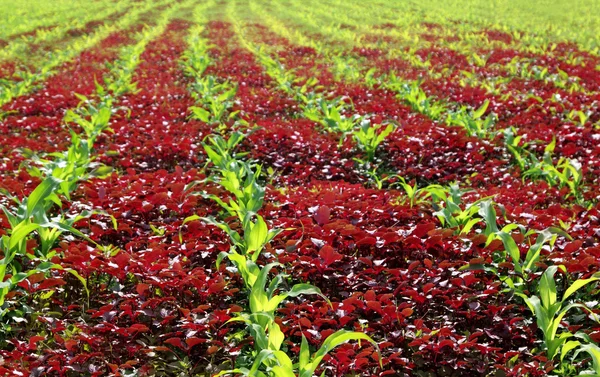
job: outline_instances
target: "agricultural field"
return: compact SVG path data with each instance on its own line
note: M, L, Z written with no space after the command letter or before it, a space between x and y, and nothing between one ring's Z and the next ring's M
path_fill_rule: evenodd
M0 325L0 376L251 376L255 377L448 376L600 376L600 3L596 0L427 0L360 1L356 0L135 0L55 1L0 0Z

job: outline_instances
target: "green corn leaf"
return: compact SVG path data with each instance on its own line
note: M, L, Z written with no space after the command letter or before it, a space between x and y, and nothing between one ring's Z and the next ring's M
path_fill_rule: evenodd
M190 109L192 112L192 118L200 120L205 123L209 123L211 115L209 111L205 110L204 108L192 106Z
M551 154L554 152L556 145L556 137L553 137L552 141L545 147L544 152L546 154Z
M522 270L520 263L520 251L516 243L510 234L505 232L497 232L496 235L503 243L505 249L508 253L512 260L516 271L520 273Z
M295 284L290 291L286 292L286 296L291 297L296 297L302 295L317 295L324 299L327 303L331 306L329 299L325 296L324 296L319 288L313 285L309 284L302 283L300 284Z
M563 360L568 353L572 350L576 348L580 345L581 345L581 342L572 340L574 341L568 341L564 343L561 349L560 354L560 361L563 362Z
M265 289L266 283L270 270L276 266L281 265L278 263L271 263L261 268L256 280L252 287L252 290L249 298L251 311L255 313L266 311L266 306L268 303L268 298Z
M302 340L300 349L299 360L299 369L302 371L309 362L310 358L310 351L308 342L305 336L303 334L302 336Z
M268 298L271 299L276 290L279 286L284 280L286 276L286 275L282 274L278 274L272 279L266 292Z
M580 354L578 353L584 352L588 353L592 357L593 370L596 376L600 376L600 348L598 345L589 343L590 344L585 344L579 347L576 351L573 358L574 359ZM589 374L581 374L581 376L595 376Z
M27 238L30 233L40 228L40 225L35 223L31 224L27 224L26 222L22 222L12 229L8 246L9 250L12 250L23 241Z
M39 211L46 212L43 206L45 201L51 197L51 196L59 186L62 181L54 177L50 176L40 183L29 196L27 199L27 217L28 217Z
M475 225L481 221L481 219L479 218L472 218L466 223L460 232L460 234L468 234L474 225Z
M540 281L538 290L540 295L541 301L544 308L548 309L556 303L557 297L556 284L554 278L554 276L557 270L557 266L549 266L546 270L542 275Z
M533 268L535 263L539 260L539 257L544 245L549 241L550 241L557 236L553 235L549 230L545 230L538 233L538 236L536 240L535 244L530 247L527 253L524 264L524 269L529 270Z
M328 337L319 349L313 356L310 362L305 365L299 372L299 377L312 377L313 373L318 367L323 358L331 351L338 346L352 340L365 340L370 342L376 347L379 354L380 354L379 348L376 342L366 334L358 332L352 332L344 330L339 330ZM382 365L381 356L380 358L380 365Z
M105 179L106 178L112 173L114 169L109 166L103 165L94 169L90 174L92 177L96 177L101 179Z
M266 350L264 349L272 350L269 346L269 339L265 331L267 326L262 323L268 323L268 321L264 321L258 320L257 323L250 323L248 327L250 334L254 339L255 343L255 348L258 350Z
M542 305L540 299L536 296L527 297L521 294L517 294L524 299L526 303L533 313L535 314L538 327L543 331L545 336L549 333L552 319L548 314L546 310Z
M47 222L49 223L40 224L40 226L47 228L52 228L60 230L62 232L68 232L76 236L96 245L98 245L97 243L77 229L72 226L62 222Z
M87 285L87 280L83 277L75 270L71 268L68 268L64 270L68 272L72 275L79 280L84 288L86 295L89 301L90 293L90 292ZM52 267L55 268L59 268L57 267ZM60 265L56 265L54 266L58 266Z
M268 228L262 216L258 215L256 222L252 227L250 233L247 237L247 253L260 252L266 241L268 236Z
M587 279L579 279L572 283L569 287L565 292L562 299L562 302L564 302L573 294L589 283L600 280L600 272L597 272L591 277Z
M498 232L497 221L497 216L492 200L485 200L479 203L479 208L478 213L484 220L486 224L486 228L484 232L485 235L488 236L497 232Z
M280 351L275 351L274 354L275 360L279 364L271 368L271 372L277 377L295 377L293 365L291 359L284 352Z
M475 111L473 113L473 118L475 119L479 119L484 114L488 107L490 102L488 101L490 100L485 100L484 104Z
M264 362L269 359L274 358L274 351L267 349L262 349L264 350L260 351L255 360L249 372L248 376L253 376L257 375L258 371L258 370L263 363Z
M279 326L276 322L272 321L269 325L268 330L268 348L272 350L276 351L280 350L281 345L283 342L285 337Z

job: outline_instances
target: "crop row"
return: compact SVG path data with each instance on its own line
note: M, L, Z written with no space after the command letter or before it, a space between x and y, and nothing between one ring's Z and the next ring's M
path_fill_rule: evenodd
M510 101L545 80L514 80L499 89L512 95L506 99L448 79L454 76L443 69L453 62L436 50L425 60L418 49L386 56L387 44L363 43L358 36L376 28L376 37L403 38L388 25L352 26L360 18L343 14L344 27L329 27L323 6L288 22L284 4L253 1L188 1L161 8L146 3L133 20L128 12L116 23L139 33L123 38L113 28L76 54L83 63L57 64L47 76L32 74L45 90L35 91L35 84L5 104L1 167L4 215L0 217L2 238L2 373L58 375L226 375L275 376L350 375L488 375L527 376L598 374L598 313L596 299L599 276L597 177L598 162L593 157L594 121L570 102L553 123L527 120L538 113ZM454 34L450 25L432 26L414 17L419 30L435 30L439 36ZM379 2L369 14L394 15L393 5ZM161 10L145 30L137 24L151 8ZM486 65L451 55L484 77ZM551 87L548 93L587 97L589 89L568 91ZM534 108L541 113L558 104L549 100ZM355 2L348 2L348 10L359 10ZM269 13L257 23L256 14Z

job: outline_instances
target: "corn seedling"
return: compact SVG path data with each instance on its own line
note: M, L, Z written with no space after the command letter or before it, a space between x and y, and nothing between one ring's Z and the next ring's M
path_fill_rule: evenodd
M318 108L303 106L304 115L305 117L321 124L327 132L338 132L341 134L339 144L341 146L344 140L347 135L354 132L355 128L370 124L366 117L356 114L349 116L345 115L346 104L341 99L337 99L333 101L328 101L323 98L317 100Z
M67 151L50 153L41 157L29 150L21 150L21 152L28 160L25 164L27 170L31 176L40 178L53 177L61 181L57 194L64 195L67 200L70 200L70 194L76 189L78 182L87 180L92 177L103 178L112 172L112 168L93 162L93 157L91 154L89 142L80 138L77 134L71 131L71 145Z
M482 118L490 102L486 100L482 106L476 110L470 111L465 107L460 107L457 111L450 113L446 119L446 123L451 126L458 126L464 128L469 136L475 136L479 138L493 138L494 135L493 128L495 122L495 118L493 114L489 114L485 119Z
M560 326L564 316L571 310L575 308L580 308L589 312L597 322L598 320L597 316L586 306L580 303L571 303L568 299L587 285L593 282L600 280L600 273L596 273L591 277L587 279L579 279L572 283L565 291L560 301L558 298L556 284L554 277L559 268L563 271L567 271L564 266L550 266L545 270L540 279L537 291L539 296L535 295L528 296L523 293L516 292L517 295L522 298L536 318L538 327L543 333L543 344L549 359L554 359L557 355L566 353L578 345L567 341L575 335L568 331L558 332ZM591 348L584 348L586 351Z
M443 113L447 111L446 107L443 103L438 102L432 97L429 96L421 89L419 81L408 82L402 80L393 73L389 75L381 77L382 86L396 92L399 99L405 102L416 111L427 116L432 120L436 120L440 119Z
M258 59L265 69L266 73L276 81L278 89L283 91L289 95L294 95L296 91L294 90L293 85L299 81L292 70L286 70L284 66L278 61L274 59L264 50L263 45L258 48L254 48L253 52L257 55Z
M339 56L335 56L332 58L333 62L332 70L336 81L342 81L357 82L362 79L362 75L358 67L358 63L356 59L347 57Z
M557 162L554 162L552 157L556 144L556 138L545 147L543 158L540 159L527 149L528 143L521 144L522 136L515 136L517 131L513 128L509 128L504 130L505 145L522 172L523 179L542 179L552 186L563 187L568 187L570 196L574 197L579 202L583 201L581 187L583 183L582 165L578 160L563 157L559 158Z
M97 137L104 132L112 132L109 126L110 119L112 114L112 110L109 103L107 107L103 102L99 106L94 104L85 97L80 97L82 100L82 104L86 103L86 106L81 106L76 109L78 110L68 110L65 115L64 120L68 123L74 123L80 126L83 130L90 145L94 144Z
M368 335L358 332L352 332L340 330L327 337L318 351L311 355L308 342L303 335L298 362L294 363L290 357L285 352L278 350L265 349L258 353L250 369L246 368L239 368L220 372L217 376L236 374L252 377L277 377L281 376L292 377L312 377L315 371L319 366L325 356L338 346L353 340L364 340L368 341L377 347L377 344ZM277 331L272 334L278 339L271 342L275 348L283 342L283 338ZM264 367L264 371L259 370Z
M192 95L199 105L190 107L191 113L190 118L200 120L206 123L213 124L218 123L224 120L226 114L233 105L235 96L237 91L237 86L234 85L227 81L219 83L215 77L211 76L205 76L197 79L191 87ZM229 115L230 119L235 113Z
M353 135L358 144L365 152L369 161L373 161L375 157L375 153L377 148L385 139L389 135L395 130L395 126L393 124L389 124L384 128L384 124L375 125L371 125L369 121L365 120L359 126L359 127L353 130Z
M402 177L398 177L399 179L398 185L403 189L409 202L410 208L413 208L415 204L419 203L425 200L432 195L438 198L448 194L448 189L440 185L429 185L425 187L419 188L417 182L415 182L411 185Z
M60 205L60 200L56 193L60 186L61 181L53 177L48 177L37 186L28 197L20 201L14 197L9 197L18 205L15 211L4 206L0 206L10 225L9 234L2 237L1 243L3 258L0 262L0 306L9 291L19 282L37 272L44 272L51 268L56 269L61 267L48 261L55 255L49 251L54 245L60 233L68 232L92 242L89 238L71 225L78 219L66 220L64 218L57 221L51 220L47 217L47 213L51 206L55 203ZM42 247L34 254L28 254L25 243L34 231L38 233ZM16 256L23 258L41 259L43 263L33 270L23 271L20 264L15 261ZM7 269L12 272L12 276L9 280L5 281ZM74 271L69 271L72 273L85 284L84 280Z
M487 211L492 205L491 201L488 197L480 199L474 202L467 204L464 209L462 207L462 194L458 185L451 185L447 192L440 190L436 187L428 190L432 198L432 204L440 209L433 213L439 220L444 228L456 229L456 232L460 234L468 234L475 225L482 221L486 222L486 229L484 233L487 235L493 225L488 224L489 218ZM439 200L441 195L443 206L439 206L435 199ZM496 220L494 215L493 223L495 226Z
M574 122L578 122L579 127L584 127L587 123L589 119L591 114L589 112L585 112L580 110L572 110L568 113L567 118Z

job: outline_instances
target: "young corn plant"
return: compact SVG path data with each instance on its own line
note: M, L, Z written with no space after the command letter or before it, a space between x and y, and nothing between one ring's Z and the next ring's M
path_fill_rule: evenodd
M377 171L380 166L374 166L364 172L364 173L375 187L380 190L383 189L385 183L390 181L390 188L393 183L393 180L400 178L398 175L392 174L382 174ZM361 162L363 161L358 161Z
M356 58L346 57L339 55L332 57L333 63L332 70L336 81L359 82L363 77L359 69L359 64Z
M375 68L371 68L365 73L364 80L365 84L370 88L374 88L375 86L379 84L379 79L375 77L376 72L377 74L377 69Z
M501 281L505 283L511 291L524 291L529 280L530 275L537 271L537 263L540 261L542 252L546 246L552 249L559 234L560 235L570 239L569 235L559 228L551 227L541 231L533 230L527 230L516 224L509 224L498 231L497 226L492 232L487 235L488 239L486 245L488 245L494 240L500 240L503 245L503 250L494 254L494 266L475 266L476 269L485 269L497 275ZM512 231L519 229L525 240L537 234L535 242L529 245L525 258L521 258L521 252L519 247L512 236ZM514 271L508 275L503 275L495 265L506 262L507 260L511 260ZM495 210L493 208L487 210L492 213L489 217L495 217ZM491 222L491 219L486 221L486 223Z
M216 220L212 218L200 218L205 222L221 229L228 235L233 246L229 253L224 254L220 257L220 261L226 257L236 263L238 258L236 254L243 256L245 260L250 260L256 262L265 246L282 231L279 229L269 229L262 216L258 215L253 216L247 215L242 224L242 233L240 233L230 227L227 223Z
M397 128L392 124L387 124L384 129L384 124L373 125L367 120L361 122L359 127L353 130L353 135L358 145L367 155L368 161L372 162L375 158L375 154L377 147Z
M230 254L235 261L237 250L241 256L250 258L251 261L256 261L265 245L271 241L280 231L276 229L269 230L263 218L257 213L262 206L265 190L258 182L261 171L260 166L255 167L250 163L237 160L246 153L232 154L233 150L245 136L238 132L233 132L228 140L218 135L208 136L209 144L203 143L204 149L220 176L209 179L219 184L234 196L227 203L216 195L204 195L216 202L232 216L236 216L241 226L242 234L235 230L227 223L211 218L201 218L202 220L223 230L229 236L234 249L227 254L220 257L220 259ZM201 219L195 215L185 219L184 224L190 221Z
M486 229L484 234L487 234L495 224L495 216L492 225L488 223L487 209L493 205L489 197L481 198L474 202L467 204L464 209L462 207L462 193L458 185L452 184L447 193L434 187L432 192L432 202L435 208L440 208L434 214L445 228L455 229L458 234L468 234L474 226L482 221L486 222ZM438 205L435 199L439 199L438 195L441 195L443 206Z
M234 196L227 204L221 200L211 196L217 202L232 215L238 215L240 221L244 221L247 214L254 214L257 210L261 208L264 196L264 187L258 183L258 179L261 173L261 169L258 165L254 170L251 163L245 162L241 162L236 160L228 165L227 170L219 170L220 177L210 178L219 184Z
M591 115L592 114L588 111L585 112L581 110L572 110L567 114L567 118L572 121L578 123L579 126L583 128L587 123L588 122Z
M464 128L468 135L480 138L492 138L496 135L493 129L495 121L495 117L493 114L489 114L486 118L482 118L489 105L489 101L486 100L482 106L476 110L470 111L464 106L459 108L457 111L450 113L446 119L446 123L451 126L456 126Z
M315 353L311 354L308 342L304 336L303 336L297 363L294 363L290 357L284 352L279 349L284 340L282 333L274 331L270 334L269 339L261 340L271 344L270 348L264 349L257 354L250 368L239 368L220 372L217 376L230 375L239 375L251 377L312 377L326 355L338 346L353 340L359 341L365 340L377 347L375 341L366 334L358 332L352 332L344 330L339 330L326 338L322 345ZM271 340L271 335L276 340Z
M509 152L512 156L514 161L518 165L520 170L523 172L531 165L534 164L537 159L529 152L527 148L530 145L527 143L521 143L523 136L521 135L517 135L517 131L515 127L506 128L503 132L504 134L504 140L505 146Z
M369 337L363 333L340 330L329 336L315 355L311 359L307 341L304 335L301 345L299 364L294 365L288 355L280 350L284 340L284 335L275 320L275 310L285 299L302 295L318 295L328 301L317 287L309 284L296 284L289 290L275 295L286 276L282 274L276 275L267 288L267 278L270 271L280 264L272 263L260 268L249 262L249 270L253 270L248 286L251 290L249 300L251 313L243 313L229 321L240 321L246 323L249 332L255 340L254 345L253 359L248 368L244 365L232 370L224 371L218 375L225 375L239 373L250 376L296 376L296 370L299 376L311 376L319 365L324 355L338 345L351 340L366 340L374 344L379 353L378 345ZM249 272L245 271L242 276Z
M27 278L30 274L21 271L20 264L14 262L16 256L27 257L26 242L30 235L41 227L41 224L32 220L34 216L38 218L46 216L47 204L48 201L52 202L56 196L54 192L58 187L61 182L53 178L49 178L38 185L30 195L21 202L14 200L18 203L17 211L12 211L4 206L1 207L11 227L6 235L2 236L0 246L4 258L0 262L0 305L3 304L6 296L19 282ZM9 279L5 281L7 272L11 275Z
M80 126L84 132L90 146L93 146L98 136L104 132L113 132L109 125L112 114L112 109L111 100L108 100L108 103L103 101L95 104L87 98L83 96L79 96L82 100L82 101L76 110L67 110L64 119L65 123L74 123Z
M50 153L40 156L27 149L21 150L22 155L28 158L24 165L31 176L43 179L47 177L55 177L61 181L57 194L65 196L66 199L70 201L70 194L76 189L78 182L87 180L92 177L103 178L112 173L112 168L99 163L94 162L94 158L91 152L91 147L88 141L82 139L75 132L71 131L71 145L67 151Z
M398 184L404 191L408 200L411 209L416 204L420 203L424 201L429 197L440 198L447 197L450 193L447 188L437 184L432 184L425 187L419 188L417 182L414 182L412 185L406 181L404 177L397 177L399 180Z
M522 292L525 288L525 284L529 279L529 275L537 271L537 264L540 260L542 252L547 245L551 250L557 238L560 235L568 239L572 239L566 232L559 228L551 227L541 231L535 230L527 230L524 226L517 224L509 224L500 229L497 224L497 213L492 202L487 200L479 203L479 215L486 225L486 228L483 233L487 237L486 246L490 245L492 241L497 240L501 241L504 248L493 256L494 262L494 266L474 265L466 265L460 269L482 269L493 273L513 291L517 291ZM532 236L537 235L535 242L528 245L528 250L523 260L520 249L512 235L514 230L519 230L525 240L529 240ZM511 275L503 275L496 266L507 261L507 259L511 261L513 265L514 271Z
M328 101L323 98L317 99L318 107L315 112L315 109L311 107L303 107L305 117L321 124L326 131L340 133L339 147L341 146L347 135L354 132L355 128L370 124L367 118L357 114L350 116L345 115L346 104L341 99L337 99L333 101Z
M552 157L556 144L556 138L545 147L543 158L540 159L527 149L528 143L521 144L522 136L515 136L517 131L513 128L504 129L504 138L506 147L521 170L523 179L542 179L552 186L556 186L560 188L568 187L569 191L569 197L573 197L577 202L582 203L583 199L582 187L583 183L583 176L581 163L576 160L563 157L559 158L557 162L554 162Z
M247 262L249 275L242 274L243 278L249 277L248 281L245 280L246 285L250 290L249 302L250 314L244 312L240 317L244 322L259 325L262 329L266 329L274 323L275 311L284 300L302 295L317 295L329 302L317 287L310 284L302 283L296 284L290 289L284 292L279 288L288 276L284 274L277 274L271 281L267 288L267 283L268 275L273 268L281 265L278 263L270 263L261 268L257 266L254 262Z
M0 79L0 104L4 104L9 102L16 98L29 93L39 79L39 75L28 70L20 70L14 74L18 80L14 80Z
M139 45L130 46L124 51L120 58L112 62L106 63L111 75L104 78L105 86L106 90L112 93L113 97L119 97L130 92L134 94L138 92L137 84L133 81L133 77L135 70L139 64L139 57L146 46Z
M4 206L0 206L8 221L13 233L15 228L21 225L32 226L31 231L37 231L39 234L41 246L36 256L45 260L50 258L54 255L49 255L48 252L57 240L57 233L68 232L92 242L88 237L72 226L78 218L89 217L92 213L84 212L74 218L66 218L60 215L56 221L49 219L48 214L52 206L56 205L60 206L61 202L58 194L62 181L53 177L48 177L37 186L30 195L22 200L12 196L8 196L16 205L16 209L11 209Z
M209 143L203 142L203 147L210 161L220 170L226 170L228 165L234 161L240 160L248 155L248 152L236 152L235 149L243 140L248 135L238 131L234 131L229 133L228 139L225 139L223 136L214 134L208 135L205 139Z
M526 294L519 292L514 293L522 298L528 307L535 316L538 327L543 332L543 346L546 351L548 359L552 360L560 354L563 359L565 354L582 344L578 341L571 341L569 340L577 335L567 331L558 331L566 314L575 308L579 308L590 313L594 320L598 322L598 318L592 310L583 304L575 302L571 302L569 298L581 290L587 285L596 281L600 280L600 272L587 279L579 279L572 283L564 292L560 301L558 297L556 284L554 276L559 269L566 272L565 266L550 266L545 270L540 279L537 290L538 295L527 296ZM597 347L589 346L578 352L586 352L591 351L592 357L597 351ZM578 338L586 338L584 334L579 334ZM595 364L597 368L597 362Z
M556 143L555 138L551 143L546 146L543 159L539 161L536 157L531 157L532 164L530 165L522 172L523 178L543 179L552 186L556 186L560 188L568 187L570 196L574 197L578 202L582 202L583 198L581 188L583 182L582 165L576 160L562 157L555 163L552 156Z
M381 78L381 85L386 88L396 92L398 98L405 102L416 111L427 116L433 120L439 120L443 113L447 111L446 106L440 102L437 102L433 97L429 96L421 89L419 81L408 82L400 79L393 73Z
M61 181L53 177L48 177L37 186L29 196L20 201L14 197L10 197L18 206L13 210L4 206L0 206L10 225L7 235L2 236L0 246L4 258L0 262L0 306L4 302L5 296L21 281L35 273L44 272L50 269L62 269L62 266L49 262L55 254L49 250L54 246L60 233L68 232L92 242L89 238L71 225L76 221L53 221L48 218L47 213L54 203L61 204L57 194ZM33 254L28 253L26 242L35 232L39 235L41 248ZM36 268L24 271L22 265L15 259L37 259L42 261ZM87 291L86 281L73 270L68 270L73 274L83 283ZM6 281L7 270L12 276Z
M213 76L198 77L195 82L191 87L192 95L197 102L199 106L194 106L190 107L192 114L189 116L193 119L197 119L209 124L214 124L219 123L224 120L227 113L234 104L234 99L237 92L237 86L227 81L221 83ZM229 117L236 116L233 112Z
M293 70L288 70L278 61L272 58L264 48L262 45L258 48L255 48L254 51L258 58L258 59L268 75L275 80L278 89L283 91L289 95L294 96L296 92L294 86L299 80L295 75Z
M39 263L34 268L27 270L23 270L20 264L15 262L15 258L23 253L19 249L22 244L26 241L35 229L34 225L27 226L22 224L12 229L11 235L3 235L0 239L0 251L3 257L0 261L0 318L4 317L7 311L3 306L7 295L21 282L33 274L44 273L52 269L64 269L60 265L47 261ZM84 278L79 280L85 282Z
M294 97L300 104L302 110L307 114L312 114L308 109L313 109L318 115L318 101L322 99L323 95L316 91L322 88L322 87L318 85L318 79L314 77L309 77L311 78L306 79L303 84L298 88L296 85L294 88L295 90ZM307 116L308 119L313 119L311 118Z

